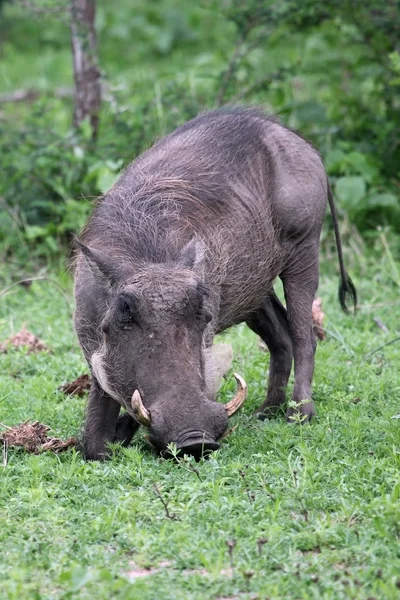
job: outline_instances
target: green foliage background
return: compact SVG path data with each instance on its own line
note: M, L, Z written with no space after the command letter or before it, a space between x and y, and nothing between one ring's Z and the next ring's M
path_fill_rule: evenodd
M337 196L351 223L367 237L374 236L378 225L387 225L400 233L400 58L398 44L400 37L400 2L338 0L320 1L207 0L197 3L180 0L123 0L117 4L98 0L97 20L100 60L105 88L100 135L95 147L86 125L78 132L71 130L72 98L58 97L63 89L73 87L67 10L51 12L53 7L67 6L68 2L32 2L32 11L15 1L0 4L0 94L21 89L41 92L34 102L0 103L0 206L2 213L0 232L2 256L17 252L23 256L52 255L82 226L93 198L107 190L123 166L152 143L158 137L203 110L229 102L261 105L312 140L322 153Z

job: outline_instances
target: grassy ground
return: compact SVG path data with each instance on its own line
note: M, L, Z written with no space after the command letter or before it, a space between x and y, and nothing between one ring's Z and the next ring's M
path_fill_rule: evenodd
M382 250L380 259L372 265L360 256L354 264L362 307L355 319L341 315L336 299L336 276L331 276L325 263L320 289L325 311L328 340L319 344L314 389L318 415L309 427L288 426L282 417L260 423L251 416L263 397L268 356L260 350L257 338L242 326L227 335L235 349L235 367L249 383L249 399L242 413L232 419L236 428L213 457L195 466L192 462L173 463L154 456L140 435L129 449L116 448L114 458L105 464L85 462L74 449L60 455L46 454L37 456L12 448L0 469L1 486L0 503L0 586L2 598L160 599L290 599L394 599L400 596L400 478L400 421L391 418L400 412L399 342L371 354L372 350L398 336L399 289L396 268ZM23 322L52 348L52 353L30 354L20 350L0 355L0 421L10 426L28 418L50 424L55 435L66 437L80 433L85 400L63 396L57 389L62 382L73 379L86 369L74 336L67 301L47 282L36 282L28 289L17 286L0 298L0 340L19 329ZM225 383L220 398L225 401L235 386L231 380ZM380 317L391 333L385 333L375 325L374 317ZM60 282L70 290L70 281L64 277ZM169 504L167 515L159 495Z

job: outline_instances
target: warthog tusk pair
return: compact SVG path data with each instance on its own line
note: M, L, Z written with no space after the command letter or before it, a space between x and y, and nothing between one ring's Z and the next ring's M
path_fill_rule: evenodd
M235 372L234 376L237 382L237 391L234 397L227 404L223 405L229 418L238 411L245 401L247 394L247 385L243 378ZM151 423L151 417L150 413L143 404L139 391L136 389L132 396L131 404L134 418L141 424L146 427L150 427Z

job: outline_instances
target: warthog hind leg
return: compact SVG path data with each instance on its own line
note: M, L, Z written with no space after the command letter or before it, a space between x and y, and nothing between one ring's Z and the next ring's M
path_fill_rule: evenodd
M282 274L286 301L288 318L293 348L294 364L294 383L293 398L294 406L289 406L287 413L288 422L309 421L315 413L314 407L311 397L311 386L314 369L314 358L316 347L316 341L312 325L312 305L318 285L318 249L317 245L314 252L308 252L308 261L300 260L292 266L291 270Z
M286 310L273 291L271 295L266 299L262 307L258 312L254 313L247 323L250 328L261 337L267 346L270 352L270 369L267 396L265 402L258 408L256 412L261 419L266 417L275 412L286 401L286 389L291 370L292 362L292 346Z

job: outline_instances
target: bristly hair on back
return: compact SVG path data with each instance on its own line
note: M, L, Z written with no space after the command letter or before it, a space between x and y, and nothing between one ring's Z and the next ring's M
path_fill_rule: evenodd
M233 199L226 196L236 172L237 164L245 165L256 149L264 148L262 136L266 123L276 123L275 118L266 116L261 110L228 107L200 115L157 143L127 167L114 187L98 201L92 215L80 236L83 242L88 245L101 243L103 248L136 261L139 257L145 262L167 262L176 258L178 252L194 233L206 235L211 220L223 222L225 216L232 206ZM224 139L223 148L211 147L209 142L214 139ZM216 152L224 167L216 170ZM239 192L235 199L242 205L246 204ZM249 165L249 172L255 165Z

